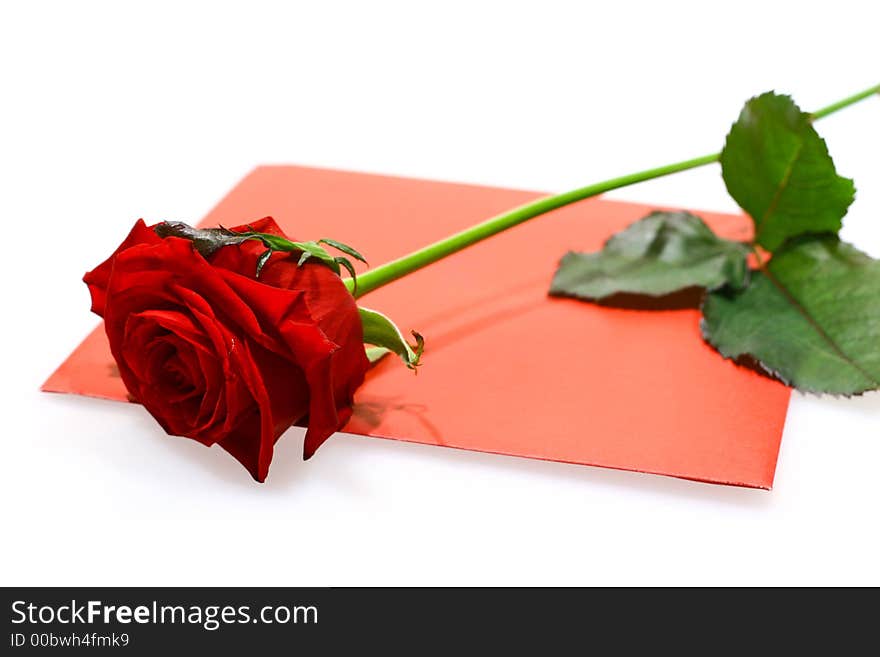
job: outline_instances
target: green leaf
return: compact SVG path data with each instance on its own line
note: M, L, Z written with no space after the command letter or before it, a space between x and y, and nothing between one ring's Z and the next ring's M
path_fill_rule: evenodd
M364 256L352 247L341 242L328 238L323 238L318 242L326 244L366 264L368 264Z
M311 241L306 242L290 242L286 249L291 251L300 250L302 253L298 262L298 266L301 266L310 259L315 259L332 269L335 273L340 274L340 267L338 262L324 249L316 242Z
M359 308L363 329L365 343L385 348L399 355L410 369L414 369L418 366L424 347L424 341L421 335L412 331L417 344L411 346L397 327L388 317L376 311L364 308Z
M273 249L267 249L257 258L255 277L259 278L264 267L273 253Z
M797 389L811 392L850 395L877 388L880 384L880 263L832 235L798 237L775 253L764 272L754 272L749 288L739 292L723 290L709 294L703 304L702 334L723 356L734 359L751 356L766 370Z
M854 186L851 180L838 175L825 143L812 126L810 116L800 110L790 97L769 92L749 100L728 135L721 156L722 174L729 193L752 218L756 228L755 241L772 252L788 238L806 233L837 232L841 227L843 217L854 198Z
M353 282L353 293L357 293L357 275L354 267L350 261L346 258L341 256L334 257L335 262L343 267L347 270L351 277Z
M370 364L373 365L392 352L388 349L383 347L367 347L365 350L367 358Z
M747 284L749 273L746 258L750 250L747 245L717 237L699 217L686 212L654 212L609 239L598 253L569 253L564 256L551 284L550 295L569 296L591 300L598 300L620 293L662 296L693 286L715 289L727 284L740 289Z

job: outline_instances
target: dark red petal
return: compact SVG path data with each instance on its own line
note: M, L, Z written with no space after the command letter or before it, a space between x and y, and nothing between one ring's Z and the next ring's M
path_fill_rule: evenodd
M244 466L255 480L261 482L265 480L266 472L260 479L259 462L259 451L254 449L254 436L261 435L261 415L258 407L254 406L249 413L238 417L236 425L226 432L222 440L218 442L220 446Z
M260 255L266 251L266 247L258 240L247 240L239 245L225 247L220 249L210 257L210 261L213 266L235 272L251 278L256 278L257 261ZM264 233L286 237L272 217L266 217L248 225L236 226L230 230L237 232L243 232L252 228L256 232ZM287 257L285 253L277 253L272 256L272 260Z
M168 432L185 435L209 444L218 440L231 428L241 414L249 412L255 403L240 376L228 363L227 353L235 343L235 334L246 334L248 330L259 330L259 325L253 314L186 240L168 238L152 245L141 244L126 250L118 256L108 290L105 318L105 327L112 352L119 366L120 374L129 391L142 403ZM172 428L161 401L143 382L143 368L138 375L132 367L145 357L142 345L125 339L125 324L131 316L148 311L157 312L166 326L173 328L174 310L191 314L195 323L193 327L177 326L182 332L201 330L204 334L204 346L215 353L223 368L222 398L218 400L204 433L199 430L203 423L193 423L185 433L177 424ZM211 299L204 298L190 289L198 289ZM216 313L223 313L223 321L219 320ZM231 322L231 329L224 326L224 322Z
M213 266L193 250L191 242L176 237L126 247L117 254L102 292L107 334L124 382L166 429L208 443L217 442L239 460L259 482L266 478L277 438L294 422L308 414L309 424L304 451L307 457L350 418L353 393L363 380L367 365L358 310L352 297L336 274L319 263L300 266L283 256L270 261L268 282L255 280L251 271L236 272L230 265L243 266L250 257L254 266L262 244L223 248L231 268ZM199 404L165 380L169 368L194 384L203 396ZM280 233L270 218L253 224L255 231ZM151 321L152 329L137 326L132 317L136 315L139 322ZM170 333L177 338L164 339Z
M87 285L91 294L92 304L91 311L103 317L107 290L115 259L119 253L135 245L146 243L155 243L161 240L151 227L147 227L143 219L139 219L135 224L128 235L112 255L94 269L84 275L83 280Z
M275 221L271 216L267 216L252 222L230 228L233 232L244 232L250 230L261 233L265 233L285 237L287 237Z
M246 361L255 367L243 369L243 375L259 407L258 415L249 414L219 444L244 465L257 481L265 481L273 454L275 442L293 423L307 414L309 409L309 389L303 373L299 368L256 344L247 344Z
M135 246L119 254L115 263L110 289L115 294L114 313L119 314L119 308L132 306L138 310L166 307L163 302L175 307L182 305L198 304L198 308L209 309L237 326L243 334L260 333L260 323L252 310L241 300L212 266L201 256L193 250L191 242L180 238L169 237L157 244ZM182 300L176 296L179 290L190 292L193 297Z
M179 336L190 342L193 346L209 353L213 353L215 345L211 345L208 338L199 326L195 324L192 317L184 311L168 309L149 309L136 313L138 317L155 322L155 324L171 333Z
M303 291L309 315L328 339L338 346L327 362L317 363L308 372L313 392L320 391L312 404L320 403L323 408L313 408L309 416L309 425L304 446L304 458L310 458L326 439L345 425L350 418L354 393L363 381L368 365L363 344L363 330L355 301L339 277L325 266L309 265L293 269L286 261L279 261L270 267L265 276L266 282L283 288Z
M274 451L275 436L275 424L272 412L271 398L262 377L253 360L247 341L241 340L230 355L257 406L256 413L257 422L253 421L253 415L247 415L248 421L234 429L227 438L220 441L220 445L241 462L258 482L263 482L267 475Z
M304 446L304 457L309 458L325 440L348 422L354 392L362 383L368 365L363 346L362 326L354 299L337 276L321 266L298 268L300 272L289 272L282 282L303 287L291 289L278 288L232 273L224 275L225 279L262 321L265 331L275 334L287 348L289 356L302 368L309 386L309 410L308 429ZM321 328L323 323L341 342L332 341ZM303 299L313 295L318 312Z

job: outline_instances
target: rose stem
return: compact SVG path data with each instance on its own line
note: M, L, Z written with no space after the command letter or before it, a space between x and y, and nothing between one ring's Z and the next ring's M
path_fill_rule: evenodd
M358 276L355 297L360 297L385 285L503 231L555 209L617 189L720 161L720 152L708 155L622 176L559 194L538 199L503 213L409 254L372 269ZM810 118L817 120L828 116L842 109L880 92L880 84L848 97L812 113ZM354 281L349 278L344 281L350 291L354 290Z

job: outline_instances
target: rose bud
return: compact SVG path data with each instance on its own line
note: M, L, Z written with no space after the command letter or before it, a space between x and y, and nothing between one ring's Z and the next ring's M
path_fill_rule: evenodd
M191 438L205 445L218 444L243 464L260 483L266 479L276 440L293 424L307 419L303 458L309 458L330 435L343 427L351 416L354 391L361 385L368 367L361 320L355 300L338 274L325 263L299 253L267 249L269 236L278 236L289 243L271 217L246 226L211 233L227 239L207 245L190 235L170 229L184 225L164 224L148 227L141 219L113 255L83 278L92 296L92 311L103 317L111 351L130 396L148 410L168 434ZM244 232L265 234L267 240L230 238ZM210 233L189 229L191 233Z

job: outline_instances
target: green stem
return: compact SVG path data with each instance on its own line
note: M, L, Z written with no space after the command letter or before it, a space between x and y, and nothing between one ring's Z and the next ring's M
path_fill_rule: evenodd
M629 185L705 165L717 161L719 153L693 159L623 176L556 195L541 198L501 214L407 255L370 270L358 276L356 297L360 297L378 288L474 244L535 217L578 201Z
M817 120L825 117L871 96L876 94L880 94L880 85L875 86L848 97L812 113L813 120Z
M360 297L387 284L512 227L561 207L617 189L717 162L720 158L720 152L622 176L555 195L541 198L503 213L402 257L377 267L358 276L355 296ZM818 120L875 94L880 93L880 84L811 113L812 119ZM354 291L354 280L344 279L349 291Z

